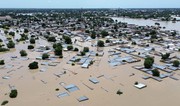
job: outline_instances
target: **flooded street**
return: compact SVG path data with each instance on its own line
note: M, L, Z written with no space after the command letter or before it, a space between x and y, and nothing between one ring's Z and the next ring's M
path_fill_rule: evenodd
M112 17L113 20L117 20L118 22L122 21L120 22L125 22L129 24L133 24L141 26L147 26L145 25L152 26L156 24L154 23L159 23L161 27L166 27L165 30L176 30L180 32L180 22L179 21L175 23L174 23L171 21L166 22L168 21L160 21L148 19L147 20L143 19L134 19L130 18L116 17Z

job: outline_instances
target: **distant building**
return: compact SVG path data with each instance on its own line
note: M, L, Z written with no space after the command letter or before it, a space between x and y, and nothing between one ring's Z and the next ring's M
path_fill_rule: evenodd
M9 16L0 16L0 20L10 20L13 19Z

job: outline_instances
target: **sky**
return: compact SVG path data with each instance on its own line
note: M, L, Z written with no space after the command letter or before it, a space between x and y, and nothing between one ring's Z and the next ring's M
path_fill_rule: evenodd
M1 0L0 3L0 8L180 8L180 0Z

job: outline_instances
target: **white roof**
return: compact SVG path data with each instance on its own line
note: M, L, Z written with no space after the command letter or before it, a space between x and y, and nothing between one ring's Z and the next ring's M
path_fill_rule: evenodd
M136 84L138 85L133 85L137 88L142 89L142 88L146 87L146 85L141 83Z

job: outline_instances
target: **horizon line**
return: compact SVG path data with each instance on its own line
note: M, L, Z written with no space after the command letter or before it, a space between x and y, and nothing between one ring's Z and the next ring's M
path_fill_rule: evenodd
M58 8L60 7L56 8L50 8L52 7L44 8L46 7L40 8L35 8L37 7L33 8L34 7L25 8L27 7L23 8L15 8L17 7L13 8L14 7L10 8L12 7L8 8L1 8L0 6L0 9L180 9L180 7L176 8L172 7L174 8L165 7L161 8L163 7L157 8L149 7L145 8L141 7L143 8L139 7L141 8L134 7L130 8L120 8L122 7L116 8L107 8L109 7L105 8L107 7L99 8L94 8L96 7L92 8Z

